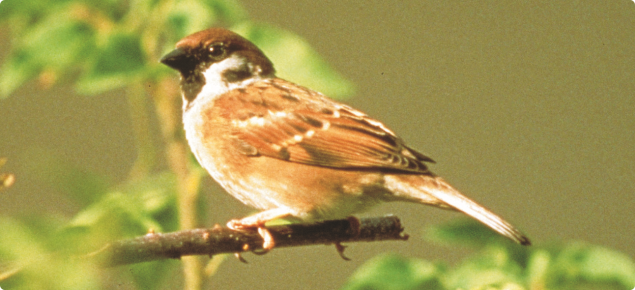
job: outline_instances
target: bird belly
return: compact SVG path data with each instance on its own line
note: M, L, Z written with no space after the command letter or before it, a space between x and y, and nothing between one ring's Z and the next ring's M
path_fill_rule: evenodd
M323 167L288 161L261 155L247 156L228 141L231 137L228 124L221 123L223 118L212 118L211 115L216 113L212 103L210 106L193 107L184 113L184 122L187 140L197 160L226 191L245 204L261 210L285 208L295 217L304 220L319 220L343 218L365 210L388 198L391 194L383 187L383 175L379 172L370 172ZM222 120L214 124L211 120Z

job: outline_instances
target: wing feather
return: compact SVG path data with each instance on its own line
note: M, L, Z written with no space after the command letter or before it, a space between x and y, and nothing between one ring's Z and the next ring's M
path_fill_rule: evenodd
M326 98L318 93L279 79L274 79L255 84L239 91L235 91L233 95L217 101L217 105L223 105L241 108L240 110L231 110L227 118L233 119L231 130L239 150L250 156L267 156L295 162L319 166L347 169L392 170L410 172L429 173L425 162L434 162L430 158L406 146L403 141L381 123L354 109ZM241 102L238 106L231 102Z

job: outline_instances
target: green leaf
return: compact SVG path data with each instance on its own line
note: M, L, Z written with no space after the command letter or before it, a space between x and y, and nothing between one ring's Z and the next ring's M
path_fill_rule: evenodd
M149 215L145 212L141 203L137 198L125 194L121 192L112 192L105 195L103 199L82 211L74 217L70 224L72 227L85 227L98 228L110 238L130 237L145 233L149 229L162 229L159 225L153 221Z
M173 198L172 194L175 190L176 186L176 177L170 172L166 171L158 174L148 176L142 179L131 181L117 188L119 190L138 197L142 201L144 209L152 213L156 213L169 205Z
M371 259L362 266L352 275L347 284L343 289L346 290L355 290L359 289L370 290L374 289L391 290L424 289L444 289L439 281L439 277L441 273L439 266L427 261L416 259L410 259L389 254L384 254Z
M60 10L57 15L51 15L31 28L20 40L21 46L32 56L32 60L43 66L50 66L57 69L64 69L80 59L91 49L94 42L94 32L92 28L86 24L75 20L70 11L65 8Z
M234 0L215 0L213 1L205 1L204 3L210 6L216 13L221 18L229 23L234 24L242 22L247 20L248 16L247 12L241 5L238 1Z
M463 262L460 266L447 275L445 282L449 289L487 289L487 287L493 287L496 289L501 289L506 287L521 288L522 290L523 276L522 267L511 257L509 252L504 247L496 246L492 246L487 248L480 254Z
M19 265L23 267L16 275L1 283L4 289L99 289L98 276L99 272L96 266L82 259L70 259L66 255L54 252L47 245L53 231L49 228L43 231L39 231L16 220L7 218L0 218L0 227L2 231L2 237L0 241L0 256L3 262L3 269L8 263L10 269ZM39 224L46 224L45 221Z
M587 282L618 283L625 287L633 287L635 284L635 263L632 259L625 255L616 251L599 246L588 245L581 243L574 243L567 246L559 253L555 259L551 275L552 280L561 285L564 284Z
M582 275L593 281L615 281L620 283L627 288L635 285L635 262L626 255L610 249L599 246L595 246L590 249L581 265Z
M537 249L531 253L528 261L527 268L527 280L530 286L531 285L530 289L544 289L547 282L547 278L548 273L551 263L551 257L548 251L541 249Z
M171 229L176 228L177 219L175 214L176 210L175 190L176 184L174 174L167 173L151 176L120 187L105 195L102 199L86 208L75 216L69 225L68 232L80 238L83 236L88 239L93 246L98 246L106 241L128 237L138 236L152 230L159 232L164 232L164 223ZM160 223L158 216L163 218Z
M173 32L168 34L170 38L179 39L195 32L209 28L214 23L217 21L216 11L215 11L208 5L200 1L182 0L176 3L173 9L170 10L166 16L166 29L167 29ZM166 44L170 47L168 47L163 50L167 51L174 49L174 42Z
M14 51L7 59L2 66L0 73L0 99L8 97L12 93L23 84L38 74L41 69L41 66L35 63L30 55L24 51Z
M34 77L44 69L51 70L55 72L62 72L79 63L93 47L94 39L94 32L91 27L84 23L77 21L67 7L62 7L42 20L31 26L22 34L16 40L17 45L7 59L0 75L0 95L6 97L28 80Z
M95 94L123 87L134 81L140 81L146 67L146 56L142 49L139 35L128 33L112 33L108 38L105 44L98 48L97 56L92 60L88 70L78 81L77 88L79 92L87 94Z
M173 231L178 229L178 217L176 211L176 190L177 184L175 175L172 172L166 171L154 175L148 176L142 179L130 182L117 189L123 192L132 195L142 203L143 211L147 212L153 219L162 226L154 230Z
M58 5L68 2L68 0L48 1L34 0L7 1L9 0L0 2L0 23L4 20L17 20L28 23L33 19L40 17L47 12ZM13 21L12 25L19 24L14 22Z
M264 52L276 66L279 77L289 80L310 88L321 92L330 97L337 98L341 98L349 96L353 94L354 88L351 82L347 80L326 63L310 45L302 38L288 31L261 24L254 24L250 22L244 22L233 27L232 30L250 40Z

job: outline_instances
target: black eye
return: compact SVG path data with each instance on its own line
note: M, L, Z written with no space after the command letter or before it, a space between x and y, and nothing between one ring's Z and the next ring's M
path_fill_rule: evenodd
M217 43L209 46L208 51L209 49L209 55L213 58L218 58L223 56L225 52L225 49L222 43Z

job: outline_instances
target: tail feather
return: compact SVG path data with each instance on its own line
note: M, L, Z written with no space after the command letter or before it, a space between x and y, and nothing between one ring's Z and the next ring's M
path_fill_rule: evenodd
M500 217L479 204L463 195L440 177L422 176L416 176L422 178L424 182L418 182L417 188L411 188L405 192L402 190L407 189L402 182L400 187L401 195L406 195L405 197L410 200L415 199L419 202L426 204L431 204L443 207L448 207L464 213L481 222L500 234L522 245L531 245L529 238ZM426 196L421 196L422 190Z
M480 221L502 235L522 245L530 245L531 243L528 237L527 237L513 226L500 217L479 204L466 197L442 179L437 176L431 184L432 186L425 187L425 191L437 199L457 210L462 212Z

